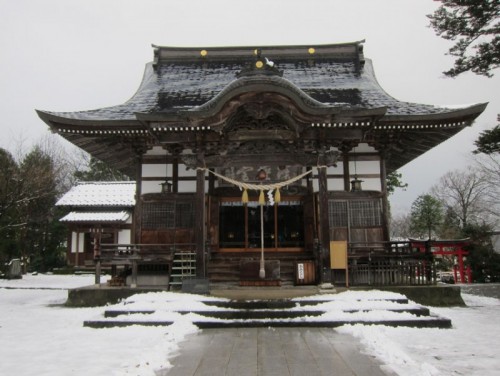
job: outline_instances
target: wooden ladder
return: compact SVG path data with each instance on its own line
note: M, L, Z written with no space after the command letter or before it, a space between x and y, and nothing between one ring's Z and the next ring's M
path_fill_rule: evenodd
M180 252L175 252L172 264L172 268L170 276L169 285L169 290L178 289L182 287L183 280L191 278L196 277L196 253L189 251L178 251Z

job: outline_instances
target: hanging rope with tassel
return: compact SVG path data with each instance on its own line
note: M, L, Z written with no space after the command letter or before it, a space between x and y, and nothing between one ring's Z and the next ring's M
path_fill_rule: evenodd
M312 173L312 169L305 172L297 176L292 178L285 181L275 183L267 184L256 184L243 182L227 177L216 172L208 169L199 167L198 169L205 170L217 177L225 181L238 187L243 190L242 197L242 202L245 204L249 202L248 190L260 191L259 198L259 205L265 205L265 200L264 191L268 191L268 199L271 204L275 203L279 203L281 200L280 188L287 186L303 178L309 174ZM272 200L272 193L275 189L274 200Z

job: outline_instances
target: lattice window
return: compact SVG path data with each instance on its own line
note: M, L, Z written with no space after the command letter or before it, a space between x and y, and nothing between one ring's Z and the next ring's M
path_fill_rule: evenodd
M332 227L347 227L348 223L348 219L347 202L345 201L337 201L329 200L329 225L332 229Z
M349 202L350 214L350 225L353 227L367 227L382 226L382 220L381 205L380 200L358 200Z
M143 204L142 213L142 229L162 229L185 228L191 228L193 225L194 214L193 210L193 206L191 203L171 202L149 202Z
M176 203L176 220L175 227L180 228L189 228L193 227L194 212L192 203Z

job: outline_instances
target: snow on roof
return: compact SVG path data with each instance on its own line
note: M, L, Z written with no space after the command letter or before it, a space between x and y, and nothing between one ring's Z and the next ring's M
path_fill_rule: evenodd
M130 217L130 213L126 211L122 211L118 212L71 212L59 220L62 222L126 222L129 217Z
M131 207L135 205L135 201L136 185L135 181L122 181L118 182L79 182L64 195L56 204L58 206L107 206L124 206Z

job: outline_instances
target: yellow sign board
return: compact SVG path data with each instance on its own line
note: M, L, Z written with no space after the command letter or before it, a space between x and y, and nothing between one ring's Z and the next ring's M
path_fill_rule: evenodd
M347 241L330 241L330 259L331 269L348 269L347 254Z

